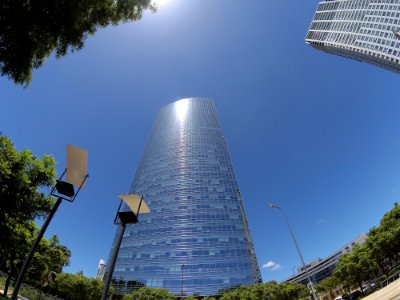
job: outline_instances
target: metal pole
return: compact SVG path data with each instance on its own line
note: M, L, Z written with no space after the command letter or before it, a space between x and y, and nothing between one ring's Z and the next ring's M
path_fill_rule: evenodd
M47 218L44 223L34 243L31 248L29 253L25 260L23 265L19 273L16 283L15 283L13 292L11 298L11 300L17 300L18 298L18 293L22 283L24 275L31 260L46 230L54 215L62 201L62 197L59 197L56 202Z
M122 223L121 225L121 229L118 235L114 249L112 255L110 259L110 263L106 274L106 277L103 289L101 300L106 300L112 277L113 272L114 270L115 264L124 233L126 226L126 224Z
M275 206L269 206L271 207L279 209L283 214L288 227L291 235L296 247L297 251L299 255L308 280L309 284L312 294L313 300L318 300L318 298L316 294L308 271L306 266L301 252L293 232L291 227L287 216L285 212L282 208L279 207L274 205Z
M143 196L141 196L141 197L138 208L136 215L138 218L140 211L141 205L143 201Z
M185 265L186 264L182 264L181 267L181 294L182 300L184 296L183 293L184 293L183 288L184 271L184 269L183 269Z

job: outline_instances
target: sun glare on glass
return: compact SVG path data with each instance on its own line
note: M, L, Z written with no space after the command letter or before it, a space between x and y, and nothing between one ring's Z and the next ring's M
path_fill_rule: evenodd
M188 110L188 107L189 103L187 99L185 99L180 101L179 101L175 103L176 113L178 118L181 122L184 121Z

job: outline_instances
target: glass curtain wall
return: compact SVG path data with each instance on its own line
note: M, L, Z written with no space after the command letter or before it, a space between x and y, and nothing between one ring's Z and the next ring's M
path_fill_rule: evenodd
M139 216L139 223L126 228L113 276L113 282L118 293L126 293L141 285L157 288L164 288L178 295L214 295L232 286L253 284L262 281L238 186L223 135L213 103L209 98L190 98L180 100L167 105L159 112L133 180L130 192L143 195L151 210L150 214Z

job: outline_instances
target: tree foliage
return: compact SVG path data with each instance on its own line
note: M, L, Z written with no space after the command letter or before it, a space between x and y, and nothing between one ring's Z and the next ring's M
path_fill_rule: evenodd
M27 221L32 220L38 217L42 217L50 211L53 204L52 198L44 195L43 193L38 192L38 188L51 186L55 181L55 161L52 156L46 155L40 159L31 153L31 151L26 149L20 152L16 150L10 139L0 133L0 230L2 234L1 238L6 238L8 230L13 229L12 222L22 224ZM3 245L2 241L0 240L1 245Z
M395 202L394 208L383 216L379 226L375 227L370 230L366 244L372 251L372 258L378 265L383 273L387 273L389 269L399 262L400 258L399 256L400 250L400 206Z
M318 293L329 293L332 299L334 298L334 296L333 291L338 288L341 284L339 280L336 276L330 276L324 279L316 285L316 289Z
M76 274L62 273L57 275L51 289L52 293L66 300L97 300L101 298L102 292L104 286L103 282L97 279L91 278L87 278L81 274ZM112 293L113 289L110 287L109 293Z
M176 299L175 295L164 289L158 288L153 288L143 287L138 290L134 291L130 294L124 296L123 300L174 300Z
M20 266L22 265L27 254L33 242L37 228L36 224L32 221L23 224L15 223L13 225L12 235L7 238L8 244L4 246L0 247L0 250L2 254L1 261L1 269L9 274L8 275L5 284L3 295L7 294L8 290L11 280L14 275L18 274ZM9 246L13 246L16 248L13 249Z
M69 265L69 261L71 254L70 250L65 246L60 243L59 238L54 234L49 240L42 238L37 251L34 255L33 259L29 268L27 272L27 282L39 287L40 288L45 287L52 283L55 279L56 275L62 272L63 267Z
M287 282L280 284L274 281L265 283L248 286L242 286L237 289L230 292L224 294L219 300L256 300L260 299L277 300L294 300L303 298L309 295L308 289L302 285L295 283L291 282Z
M352 252L346 254L339 259L339 262L333 274L332 282L339 283L348 288L356 286L361 289L364 283L368 282L381 275L388 274L389 271L400 264L400 207L396 202L393 209L384 215L380 222L379 226L372 228L369 232L366 242L362 245L358 245L354 247ZM321 282L317 288L327 291L331 288L329 280L328 282Z
M116 25L121 22L126 22L140 19L144 10L149 9L154 11L155 7L150 0L73 0L66 1L58 0L49 1L12 0L2 0L0 7L0 66L1 74L9 77L16 83L28 86L32 76L32 70L40 67L48 56L54 52L57 58L64 56L69 50L73 52L82 48L87 37L95 33L98 28L110 25Z
M51 283L54 279L57 273L62 272L62 268L68 264L71 253L68 248L60 243L57 236L53 235L49 240L42 238L37 251L34 256L28 269L25 282L35 286L41 289ZM9 273L6 283L4 295L8 288L11 278L17 274L27 255L33 242L36 238L39 230L33 220L22 225L21 224L17 224L12 238L13 244L18 245L8 257L4 259L3 266Z
M45 155L40 159L26 149L20 152L17 151L11 141L0 132L0 245L0 254L1 268L9 274L7 284L22 263L31 246L36 234L37 228L33 220L44 216L50 211L53 204L53 199L38 191L39 189L51 186L55 180L55 162L52 156Z
M343 256L339 259L339 263L334 273L337 278L343 283L348 286L357 286L362 290L362 283L369 280L373 275L377 271L378 267L375 261L371 259L371 250L364 244L362 245L358 245L354 247L352 252L347 254Z

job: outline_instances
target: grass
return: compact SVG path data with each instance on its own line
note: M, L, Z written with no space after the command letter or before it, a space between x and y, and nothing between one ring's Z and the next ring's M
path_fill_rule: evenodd
M4 277L0 277L0 288L3 288L5 286L6 278Z
M5 277L0 277L0 289L3 290L5 285L6 279ZM10 298L4 297L0 295L0 300L3 300L8 299Z
M36 290L33 289L29 289L22 287L19 292L19 295L32 300L39 299L39 296L40 292ZM3 290L5 285L6 279L5 277L0 277L0 289ZM50 298L43 294L42 294L40 298L42 300L50 300ZM13 289L12 285L10 285L8 291L8 293L11 293ZM0 300L7 300L10 298L4 297L0 295Z
M6 281L6 277L0 277L0 290L3 290L5 286ZM13 287L12 284L10 284L8 289L8 293L11 293L13 291ZM6 298L0 295L0 300L7 299L9 298Z
M34 300L35 299L39 299L40 292L36 290L30 289L21 288L19 295L21 295L26 298ZM42 294L40 298L42 300L51 300L46 295Z

